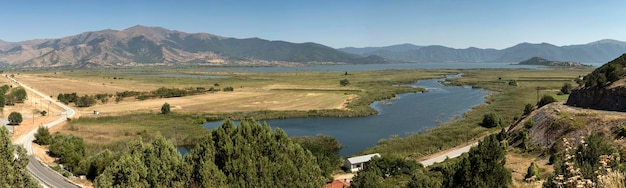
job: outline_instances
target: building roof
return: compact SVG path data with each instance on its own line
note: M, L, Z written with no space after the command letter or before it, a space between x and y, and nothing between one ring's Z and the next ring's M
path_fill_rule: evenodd
M329 183L327 183L325 187L328 188L346 188L350 186L350 184L345 182L346 181L340 180L335 180Z
M376 156L380 157L380 155L379 153L375 153L367 155L359 156L348 158L347 159L351 164L367 162L370 161L372 157Z

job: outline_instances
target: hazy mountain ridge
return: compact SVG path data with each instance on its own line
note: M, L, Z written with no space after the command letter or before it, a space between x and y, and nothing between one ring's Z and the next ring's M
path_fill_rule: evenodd
M608 39L578 45L558 46L547 43L531 44L533 43L521 43L511 47L499 50L493 49L483 49L474 47L463 49L457 49L438 45L424 46L418 49L399 51L395 51L385 50L389 47L343 48L338 49L349 53L360 52L355 54L364 55L377 55L385 58L405 61L422 62L491 62L516 63L534 57L541 57L557 61L570 61L588 64L596 64L610 61L614 57L618 56L626 52L626 42Z
M83 33L58 39L40 40L34 40L14 43L6 42L0 42L0 62L13 66L30 67L81 67L114 66L156 65L177 64L208 64L219 65L223 64L268 65L277 65L295 63L303 64L314 63L387 63L385 59L377 57L364 57L339 51L323 45L312 43L303 43L299 44L280 41L272 41L256 38L242 39L230 38L204 33L188 33L157 27L147 27L139 25L120 31L110 29Z

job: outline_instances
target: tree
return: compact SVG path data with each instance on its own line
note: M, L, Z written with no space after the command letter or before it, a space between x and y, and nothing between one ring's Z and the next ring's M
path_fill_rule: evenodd
M570 83L564 83L560 91L564 94L570 94L572 90L572 84Z
M35 140L34 142L40 145L48 145L52 143L52 139L53 139L49 132L49 130L47 127L43 126L39 127L35 135Z
M346 79L342 79L344 80L340 80L340 82L339 82L341 86L346 86L350 84L350 82Z
M533 111L535 110L535 106L533 104L527 103L524 108L524 115L528 115Z
M531 163L527 170L527 174L525 176L526 179L530 178L534 176L536 181L541 179L539 171L539 169L536 163L532 162Z
M12 124L19 124L23 121L22 114L18 112L11 112L8 117L8 121Z
M452 174L444 175L444 185L450 185L454 187L508 187L511 183L511 171L505 168L506 159L505 157L506 151L504 147L498 140L495 134L487 137L476 146L471 148L466 157L462 157L461 161L454 166L451 170Z
M79 163L84 157L86 153L86 147L84 143L82 138L70 135L57 134L54 138L52 142L49 147L49 150L52 156L59 157L59 162L65 165L69 171L74 171L75 168L78 167Z
M232 187L322 187L325 181L313 155L289 138L283 130L279 128L273 131L270 126L249 119L240 122L238 126L234 127L231 122L227 121L204 138L202 142L188 153L185 160L191 165L191 185L203 185L205 180L218 184L223 181L221 177L226 177L225 181ZM216 177L216 181L208 180ZM215 172L212 175L206 172ZM199 171L205 169L207 171Z
M555 102L557 102L557 100L552 96L548 95L544 95L541 99L537 104L538 108L542 107L548 104Z
M168 114L170 111L170 104L168 103L164 103L161 108L161 113L164 114Z
M318 165L322 171L322 175L328 179L332 181L332 173L337 167L341 162L341 158L339 152L342 148L341 144L333 137L324 135L318 135L314 137L296 137L292 139L300 144L303 148L309 151L316 157Z
M6 103L5 95L0 93L0 107L4 107Z
M75 101L75 105L78 107L89 107L94 105L95 103L96 105L96 100L93 96L87 95L83 95L85 96L80 97Z
M17 103L21 103L26 99L27 95L27 94L24 88L20 87L18 87L13 89L12 89L8 96L12 99Z
M358 173L357 174L357 175L353 177L353 180L350 187L353 188L367 188L384 187L383 183L384 179L382 177L382 172L381 172L374 168L371 168L371 170L365 170Z
M4 174L0 178L0 187L30 187L34 188L39 187L38 183L30 174L27 170L27 166L29 159L25 149L21 146L14 146L10 139L9 132L3 125L0 129L0 174Z
M494 112L490 112L492 113L485 114L482 121L482 126L488 128L498 127L502 125L502 119L500 115Z
M42 116L46 116L47 115L47 111L41 111L40 113Z

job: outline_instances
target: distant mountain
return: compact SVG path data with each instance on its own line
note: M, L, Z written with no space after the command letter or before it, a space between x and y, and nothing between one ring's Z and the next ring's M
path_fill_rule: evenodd
M113 30L105 30L90 32L58 39L36 40L14 43L0 43L0 45L6 47L0 53L0 63L24 67L88 67L111 66L161 65L176 64L202 64L213 65L236 64L263 66L276 66L288 64L333 63L387 63L386 59L374 56L363 56L342 52L326 46L314 43L293 43L281 41L272 41L256 38L240 39L223 37L205 33L188 33L156 27L147 27L138 25L121 31Z
M523 61L518 64L523 65L534 65L553 66L560 66L575 67L579 67L588 66L583 64L575 62L571 62L553 61L549 60L539 57L534 57L527 60Z
M626 42L614 40L606 39L586 44L565 46L557 46L546 43L535 44L527 43L521 43L512 47L500 50L475 48L457 49L441 46L426 46L414 49L392 51L388 50L375 50L373 51L365 49L376 49L376 47L360 48L341 48L342 51L366 56L369 55L376 55L384 58L397 60L419 62L491 62L516 63L534 57L541 57L557 61L567 61L578 62L586 64L600 64L612 60L612 58L620 55L626 52Z

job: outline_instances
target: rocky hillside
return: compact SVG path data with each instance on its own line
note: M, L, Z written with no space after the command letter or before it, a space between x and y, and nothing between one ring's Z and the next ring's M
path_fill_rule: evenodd
M626 67L626 54L621 56L598 68L588 75L584 77L584 80L580 83L585 83L581 87L574 89L570 95L566 104L572 106L604 110L617 111L626 112L626 81L624 77L626 74L626 70L623 69Z
M156 27L147 27L138 25L121 31L113 30L106 30L84 33L59 39L41 40L35 40L16 43L0 42L0 62L6 66L31 67L83 67L116 66L154 65L165 64L200 64L213 65L234 64L255 65L259 66L305 64L313 63L317 64L374 63L387 63L385 59L374 56L364 57L339 51L329 47L314 43L292 43L281 41L272 41L256 38L240 39L223 37L205 33L188 33Z

